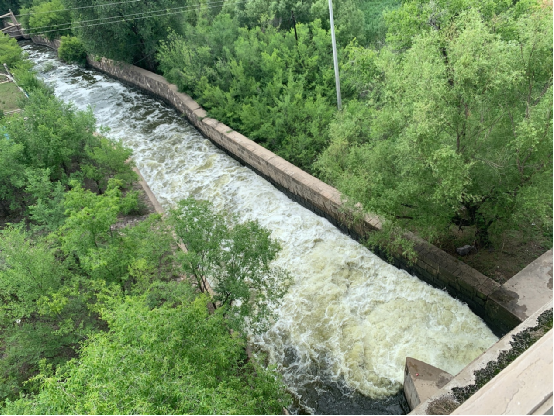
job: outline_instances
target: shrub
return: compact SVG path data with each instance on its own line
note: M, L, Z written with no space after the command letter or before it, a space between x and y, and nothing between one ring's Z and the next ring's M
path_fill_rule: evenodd
M22 59L22 50L18 45L16 40L10 37L6 34L0 33L0 71L4 72L3 63L6 63L7 67L11 67Z
M60 59L68 63L75 63L81 65L86 65L86 56L87 54L84 46L80 39L75 37L67 36L62 36L60 46L58 50L58 55Z

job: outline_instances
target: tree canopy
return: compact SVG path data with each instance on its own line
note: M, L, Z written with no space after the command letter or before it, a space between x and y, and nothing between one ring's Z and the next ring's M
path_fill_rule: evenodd
M288 402L283 389L276 388L277 380L275 373L265 371L246 358L243 338L230 336L221 313L209 314L206 304L209 298L201 296L192 301L182 297L177 305L151 308L143 296L123 299L117 306L102 313L110 328L110 332L100 332L90 338L82 348L79 359L71 361L54 375L45 370L36 378L43 384L40 393L32 399L9 402L4 411L10 414L267 414L278 414Z
M429 11L430 5L408 1L395 14L397 19L386 36L392 43L377 52L354 46L349 51L351 62L344 72L363 97L350 103L331 125L331 144L318 161L321 175L350 197L362 203L365 209L404 227L414 227L428 238L436 237L452 224L476 226L476 241L481 247L489 244L490 237L509 227L535 227L538 231L552 228L552 9L527 2L527 12L522 12L520 3L492 19L473 6L454 14L448 9L438 15L445 20L402 41L406 27L416 27L429 16L417 19L411 9Z

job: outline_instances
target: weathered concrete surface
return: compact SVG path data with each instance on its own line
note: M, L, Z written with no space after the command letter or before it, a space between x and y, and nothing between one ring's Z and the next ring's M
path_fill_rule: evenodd
M134 167L133 170L138 176L139 178L139 183L143 189L158 214L164 214L164 211L162 207L144 179L138 168Z
M411 410L417 407L421 402L429 398L452 379L452 375L438 368L419 360L410 357L406 357L406 361L404 379L404 393Z
M549 250L518 273L502 285L501 289L491 295L492 299L502 298L506 308L515 315L522 320L527 319L531 314L553 298L553 251Z
M495 377L492 381L488 383L451 414L460 415L465 414L484 415L523 415L534 414L538 410L552 403L553 381L553 342L552 329L550 331Z
M410 414L419 415L435 414L433 410L437 403L448 403L453 404L455 408L460 403L456 403L452 391L453 388L462 388L475 384L475 372L485 368L489 362L495 362L503 351L507 351L511 349L510 342L514 340L514 336L528 329L536 326L538 317L544 312L552 308L552 301L550 301L502 338L466 367L441 389L426 400L421 402ZM532 394L538 404L545 397ZM552 366L549 366L550 378L552 380ZM486 386L496 379L492 379ZM552 354L552 348L550 348L550 354Z
M49 40L40 36L31 36L30 38L33 42L34 43L46 46L51 48L57 51L61 43L62 42L58 39L53 40ZM28 36L27 39L29 38Z

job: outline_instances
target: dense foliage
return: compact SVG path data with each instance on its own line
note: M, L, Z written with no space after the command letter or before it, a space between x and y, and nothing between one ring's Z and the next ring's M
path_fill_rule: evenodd
M541 233L552 229L552 9L533 2L521 2L512 7L500 2L481 3L475 8L470 1L459 3L457 9L437 3L410 1L388 16L387 46L378 51L355 46L349 48L350 64L345 67L345 79L359 91L359 99L351 101L331 125L331 144L318 161L321 176L362 204L366 210L380 214L394 224L414 229L431 239L445 233L450 225L475 227L475 240L479 247L490 245L490 239L507 229L520 228ZM444 7L445 12L437 14L437 7Z
M194 252L175 256L183 234L175 231L158 215L152 215L129 227L123 219L131 213L141 213L137 193L131 187L136 177L129 162L130 150L97 134L92 111L78 111L53 96L30 72L20 51L14 72L29 94L21 114L0 118L0 183L3 225L0 231L0 407L2 413L163 413L230 413L253 414L280 413L289 400L275 371L260 366L256 358L246 356L244 320L261 320L252 302L264 298L277 301L282 292L260 282L261 273L275 275L268 264L279 248L256 223L230 225L224 229L225 242L214 236L191 245L200 254L208 250L213 258L230 260L225 275L213 274L217 296L199 295L194 286L179 276ZM207 234L196 225L209 209L190 215L178 210L171 221L177 228ZM274 278L275 288L286 287L284 272ZM203 206L190 200L179 206ZM0 53L7 53L14 45L7 43ZM217 306L216 310L206 308L209 300ZM259 243L250 248L250 240ZM257 289L250 298L249 289Z
M66 62L71 63L76 63L82 65L86 64L86 50L80 39L75 37L67 36L62 36L61 39L60 45L58 49L58 55L60 59Z
M186 275L192 277L200 290L207 293L209 284L213 285L213 308L224 308L226 317L233 325L235 329L240 329L246 318L249 330L264 330L271 316L271 310L277 307L279 301L286 292L290 281L285 270L269 265L275 258L281 246L271 238L269 232L254 221L238 222L238 218L216 212L207 201L182 200L170 213L170 222L174 229L178 242L186 247L186 251L179 256L179 261Z
M371 237L371 243L403 244L402 233L411 229L432 240L450 233L453 228L473 230L478 248L494 245L505 230L517 230L533 236L552 236L552 75L552 4L544 0L460 0L346 0L335 3L335 10L344 110L337 112L326 0L257 0L187 3L170 0L113 2L109 0L0 0L0 15L12 8L31 32L62 39L60 55L65 61L83 63L86 52L128 62L158 71L205 106L209 114L336 187L353 203L384 218L385 232ZM165 220L153 215L132 228L120 223L122 216L140 211L128 149L95 133L95 121L90 111L81 112L55 98L35 77L16 42L0 34L0 63L6 62L28 95L20 114L0 118L0 343L0 402L4 413L277 413L288 402L277 374L244 355L245 325L262 330L270 318L267 305L278 302L287 286L287 273L269 266L280 248L256 222L239 223L235 218L214 211L208 203L183 200ZM178 283L183 271L193 282ZM206 288L205 278L212 283L213 297Z
M168 43L163 44L160 53L160 68L169 80L199 99L200 103L207 108L212 116L240 131L299 166L309 170L316 157L327 145L326 127L331 120L336 99L332 87L334 83L330 38L328 31L322 29L319 20L309 24L298 24L296 28L297 40L294 29L281 33L274 26L237 29L230 15L220 14L211 25L190 27L184 38L174 35Z
M337 112L326 0L312 0L303 2L252 0L241 2L178 4L173 0L106 5L106 1L36 0L19 4L31 11L29 27L46 26L55 37L61 21L70 22L69 11L51 12L71 7L72 28L81 41L66 37L59 52L67 60L84 62L84 50L157 70L199 101L213 116L300 167L338 187L352 202L360 202L365 210L381 215L389 232L377 237L386 240L408 228L432 240L449 233L449 226L473 228L477 246L487 246L509 228L547 235L551 234L552 112L552 51L552 4L536 0L439 1L411 0L400 3L393 1L347 0L334 5L345 111Z
M110 327L110 331L97 333L85 343L78 361L72 360L55 375L44 370L38 378L43 386L36 398L9 403L5 410L9 414L266 414L279 413L286 401L282 391L275 392L275 377L247 359L242 338L229 336L222 313L209 314L206 307L207 297L201 296L192 301L182 296L174 305L151 308L146 296L125 298L112 308L103 310L102 315Z
M27 9L22 9L22 13L29 13L28 20L28 25L30 33L43 33L45 37L51 40L67 34L71 24L69 12L65 10L65 7L61 0L53 0L48 2L34 2L33 8ZM25 17L23 21L27 20Z
M19 5L19 1L17 0L0 0L0 15L4 14L11 10L15 13L18 11Z
M173 34L167 42L163 42L158 57L160 64L159 68L166 78L194 97L216 118L305 170L312 172L313 163L328 144L328 127L336 110L336 98L327 2L322 0L293 3L285 1L271 2L254 0L244 3L226 3L219 13L207 10L187 15L181 35ZM356 38L359 42L378 41L384 34L380 12L398 5L393 1L378 2L349 0L335 4L335 12L339 46L344 46Z
M4 34L0 34L0 64L7 64L11 68L15 64L21 62L21 50L18 45L16 40ZM2 67L1 71L4 72L4 68Z
M159 41L167 37L169 27L179 31L182 18L180 13L174 13L185 9L183 2L176 0L134 1L115 2L108 0L63 0L67 8L77 8L71 11L71 18L74 22L73 31L82 41L87 50L101 56L105 56L118 60L137 64L151 70L156 68L155 54Z

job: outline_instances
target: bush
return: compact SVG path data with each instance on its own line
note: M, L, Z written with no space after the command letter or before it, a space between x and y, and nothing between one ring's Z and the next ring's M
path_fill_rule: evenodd
M4 72L3 63L7 63L5 64L10 67L22 60L22 50L18 45L16 40L10 37L6 34L0 34L0 71Z
M86 58L87 54L84 46L80 39L75 37L67 36L62 36L60 46L58 50L58 55L60 59L68 63L75 63L81 65L86 65Z
M102 316L109 324L110 332L98 332L83 344L79 360L70 361L55 373L44 364L36 379L40 384L41 392L35 396L22 397L17 402L8 402L3 411L8 414L277 414L290 402L278 376L274 371L262 369L255 361L245 362L244 339L230 335L221 313L208 314L207 298L204 294L191 302L186 296L176 307L163 306L151 309L143 297L129 297L111 309L103 309Z
M219 15L210 26L189 27L184 37L174 35L161 45L158 55L161 71L168 80L198 99L200 104L209 111L210 116L216 118L303 169L310 171L317 156L328 144L327 126L334 114L336 101L330 36L318 19L310 24L296 24L296 30L280 32L272 26L266 27L231 29L236 23L227 15Z

